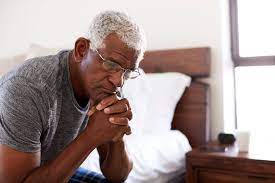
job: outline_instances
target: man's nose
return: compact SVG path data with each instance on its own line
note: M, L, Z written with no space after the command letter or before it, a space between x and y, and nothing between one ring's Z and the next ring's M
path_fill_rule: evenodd
M123 71L119 71L115 73L112 73L112 74L109 79L116 87L122 87L124 83L124 71L122 70Z

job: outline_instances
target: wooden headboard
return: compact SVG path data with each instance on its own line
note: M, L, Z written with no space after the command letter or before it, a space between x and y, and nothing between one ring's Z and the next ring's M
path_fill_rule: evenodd
M209 87L207 84L197 81L198 78L209 77L210 73L210 48L204 47L202 48L176 49L170 50L147 51L144 56L144 59L141 63L141 68L147 73L172 72L178 72L186 74L192 77L192 82L190 87L186 89L183 95L178 103L175 111L174 118L172 124L172 129L177 129L184 133L189 140L192 147L196 147L204 144L208 141L209 137Z

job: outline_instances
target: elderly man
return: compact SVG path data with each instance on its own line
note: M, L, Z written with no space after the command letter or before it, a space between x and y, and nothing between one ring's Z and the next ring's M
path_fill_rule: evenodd
M139 63L143 56L145 40L142 32L137 24L123 12L105 11L95 17L90 27L88 38L78 38L75 43L74 49L69 51L62 51L55 55L31 59L19 67L2 77L0 81L0 182L36 182L104 182L121 182L126 179L133 166L125 150L124 143L122 138L124 134L130 135L131 131L128 124L132 116L131 109L127 100L121 98L121 88L127 79L133 79L139 76ZM99 152L101 169L104 176L78 168L90 153L96 148Z

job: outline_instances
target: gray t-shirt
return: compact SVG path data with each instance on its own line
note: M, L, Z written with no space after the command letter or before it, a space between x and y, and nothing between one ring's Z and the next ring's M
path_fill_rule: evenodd
M84 108L80 107L74 96L72 85L70 80L69 67L69 51L62 51L56 55L34 58L27 61L17 68L3 76L0 80L0 144L4 144L19 151L26 152L36 152L41 151L41 165L53 159L71 142L75 139L82 130L86 127L88 119L87 115L88 105Z

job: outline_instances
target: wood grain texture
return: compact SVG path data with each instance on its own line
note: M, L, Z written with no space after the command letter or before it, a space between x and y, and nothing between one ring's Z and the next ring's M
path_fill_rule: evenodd
M205 77L209 76L210 72L210 49L206 47L204 48L197 48L181 49L167 50L149 51L145 53L144 59L141 63L141 67L144 71L148 73L171 72L178 72L186 74L192 76L192 80L191 86L187 88L177 105L175 112L174 117L172 124L172 129L176 129L179 130L185 134L189 140L192 147L196 147L204 144L208 141L209 133L209 87L207 84L195 81L196 78L201 77Z
M140 65L143 70L148 73L163 72L177 72L184 73L193 77L208 77L210 74L210 48L204 47L200 48L179 49L167 50L149 51L145 53L144 58Z
M193 150L187 154L187 183L208 183L212 182L219 183L232 183L230 182L239 183L275 183L275 161L269 159L263 160L253 158L247 153L242 153L238 152L238 149L236 144L232 145L228 145L228 150L225 152L205 152L197 148ZM216 146L227 146L225 145L220 145L216 143L209 143L207 146L209 147Z
M172 129L177 129L183 132L187 136L192 147L196 147L204 144L208 141L209 131L209 113L208 109L209 105L208 96L208 85L203 83L192 82L190 87L186 89L186 90L182 97L178 103L176 108L172 125Z

